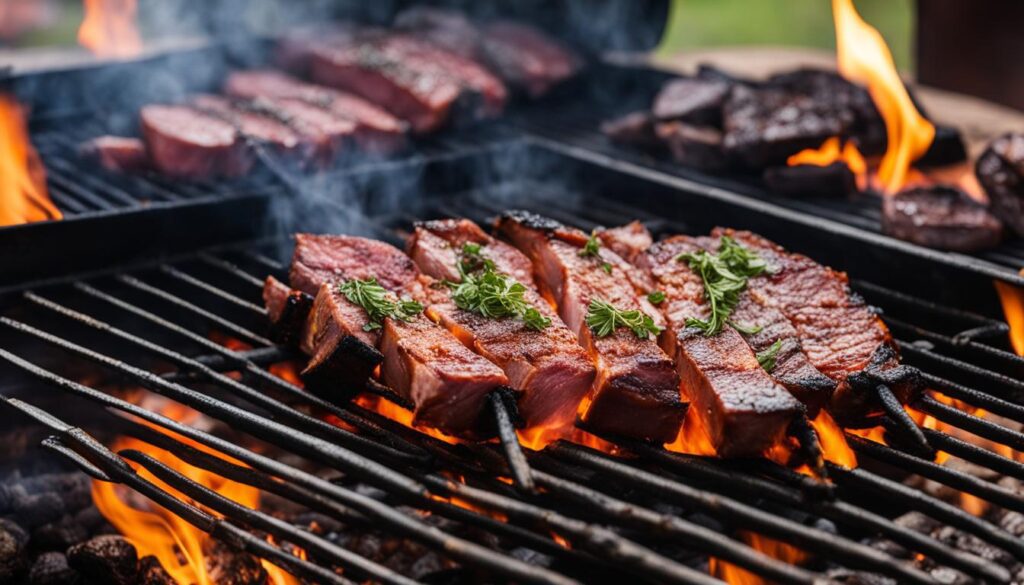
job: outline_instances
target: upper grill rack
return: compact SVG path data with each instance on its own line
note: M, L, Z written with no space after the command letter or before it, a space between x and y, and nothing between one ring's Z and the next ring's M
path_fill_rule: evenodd
M267 272L284 275L277 244L210 250L150 268L52 285L12 297L0 319L0 368L6 381L22 373L20 386L4 389L8 403L48 426L55 435L46 445L73 459L94 477L128 484L202 528L312 580L343 583L349 577L408 583L397 575L305 531L294 532L252 512L232 508L138 453L114 455L79 429L130 434L186 460L349 522L367 522L389 533L407 536L494 576L525 582L561 583L627 575L643 581L705 583L712 580L691 567L693 555L712 555L779 583L810 583L824 578L820 571L838 567L875 572L906 583L934 583L936 578L907 561L915 552L981 581L1009 582L1007 569L890 521L892 515L914 509L1024 561L1024 543L988 518L975 517L935 497L861 468L828 467L835 484L826 486L766 461L731 462L672 454L650 446L619 442L631 458L619 459L563 442L528 456L540 493L520 493L495 478L507 475L503 460L491 446L450 446L351 404L336 406L321 403L263 368L291 355L266 340L258 285ZM907 327L894 327L908 361L924 368L932 385L948 395L1016 422L1024 422L1019 380L1012 377L1024 364L999 342L1000 322L920 300L861 281L857 288ZM233 437L211 436L94 389L102 386L85 364L174 399L263 441L345 474L343 483L329 483L241 446ZM1024 513L1024 499L1009 490L914 456L900 441L893 448L850 438L861 459L885 461L1013 512ZM501 210L485 197L472 195L433 199L427 208L363 223L364 234L394 240L417 218L464 215L480 221ZM639 212L596 197L579 210L555 194L520 185L517 192L534 194L524 205L582 227L616 223ZM1017 449L1024 447L1024 435L1011 428L966 414L927 398L914 405L941 420ZM934 447L1022 480L1024 465L939 432L923 430ZM778 562L751 549L736 531L750 531L801 547L817 557L805 569ZM490 549L423 524L419 517L394 508L394 502L427 511L500 538L501 547ZM99 420L77 400L47 413L30 406L32 392L41 382L108 408ZM226 515L223 520L170 497L132 472L123 459L141 464L200 503ZM157 430L170 430L214 448L252 467L238 468L189 448ZM255 528L306 548L311 561L300 561L242 529ZM869 535L890 539L909 551L903 559L859 543ZM245 341L252 349L234 351L210 340L211 330ZM540 552L546 561L534 566L520 561L512 545ZM358 432L326 425L307 413L332 413ZM658 232L685 231L687 226L646 217ZM381 501L349 487L357 480L381 489ZM452 505L446 497L472 503L472 510ZM555 543L552 532L570 541L572 549ZM345 578L332 575L329 567L345 567ZM155 426L141 427L134 416ZM223 373L243 372L241 380Z

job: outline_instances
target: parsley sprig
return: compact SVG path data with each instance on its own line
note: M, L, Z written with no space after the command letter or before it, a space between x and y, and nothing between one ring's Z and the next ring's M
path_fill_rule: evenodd
M591 233L588 239L582 249L577 253L581 257L593 257L601 261L600 251L601 243L596 227ZM608 274L612 274L612 266L610 263L602 261L601 264L601 268Z
M709 336L719 333L727 322L743 333L750 334L757 332L761 328L729 323L729 317L739 302L741 293L746 289L748 279L768 271L767 263L754 252L744 247L728 236L722 236L718 254L713 254L705 250L679 254L674 260L687 262L692 270L700 276L704 286L705 298L710 306L710 316L706 321L692 317L686 319L686 327L697 327Z
M756 358L761 367L770 374L775 367L777 356L782 346L782 340L776 340L772 345L765 349L756 353Z
M526 287L508 275L497 272L494 263L482 255L479 244L464 244L461 258L458 267L461 277L460 283L446 283L453 288L452 298L456 305L461 309L478 313L488 318L520 317L529 329L541 330L551 325L551 319L543 315L525 299Z
M605 337L612 334L615 330L621 327L627 327L632 330L639 339L647 339L650 334L657 336L661 331L650 316L638 310L623 311L618 309L608 302L598 299L592 299L589 306L586 323L597 337Z
M364 279L350 279L339 285L338 290L351 302L361 307L368 314L369 322L363 327L364 331L370 331L382 328L384 318L392 318L407 322L412 320L423 311L423 305L407 297L399 298L382 287L375 278Z

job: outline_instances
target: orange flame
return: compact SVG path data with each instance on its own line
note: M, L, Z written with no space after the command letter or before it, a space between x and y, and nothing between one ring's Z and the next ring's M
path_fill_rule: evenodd
M463 441L459 438L449 435L436 428L413 424L413 412L383 398L376 395L362 394L353 399L356 404L408 427L413 428L430 436L451 444L457 444Z
M209 550L210 536L166 509L137 498L124 498L129 492L115 484L96 480L92 485L93 500L98 509L115 528L136 547L141 556L153 555L176 582L200 585L213 585L207 566L204 551ZM163 450L137 439L121 436L110 448L115 451L133 449L147 454L192 480L246 507L259 508L259 489L228 480L211 472L191 466ZM140 465L131 464L141 476L183 501L191 501L186 496L162 482ZM185 437L161 430L188 445L237 464L233 459ZM166 416L185 422L196 414L192 411L171 405L161 412ZM298 581L279 569L269 572L271 585L298 585ZM264 566L274 567L264 561Z
M0 226L12 225L40 221L61 219L62 215L48 197L45 178L45 170L29 139L22 110L13 97L0 93Z
M84 18L78 32L78 42L97 56L107 58L132 58L142 51L142 43L136 23L137 9L136 0L84 0Z
M798 564L806 560L808 556L806 552L791 545L753 533L742 531L738 534L741 539L754 549L759 551L773 558L792 564ZM737 566L714 557L710 557L709 562L709 574L732 585L763 585L769 582Z
M1009 337L1012 346L1017 355L1024 356L1024 288L1000 281L993 281L1001 300L1004 314L1010 328ZM1024 275L1023 268L1020 275Z
M903 186L911 164L926 153L934 138L936 128L917 111L899 76L886 42L877 30L866 23L857 12L851 0L832 0L836 32L838 65L840 73L851 82L866 86L886 125L888 141L887 148L879 169L879 177L887 195L895 193Z
M841 145L840 137L830 137L817 149L806 149L787 158L787 166L808 165L827 166L835 162L844 162L855 176L858 189L864 191L868 185L867 163L855 144L849 141Z
M849 468L857 468L857 459L855 453L849 446L844 436L844 432L826 411L821 410L818 415L811 423L818 436L824 458L833 463Z
M717 452L699 417L695 408L691 406L687 411L682 425L676 439L672 442L664 445L667 450L686 454L708 456L717 456Z

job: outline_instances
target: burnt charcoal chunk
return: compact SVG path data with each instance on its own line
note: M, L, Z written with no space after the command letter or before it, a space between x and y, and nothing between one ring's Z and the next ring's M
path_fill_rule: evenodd
M67 554L70 565L84 575L99 582L117 585L129 585L135 582L138 565L138 557L136 548L121 536L107 535L97 537L68 549Z
M935 136L931 145L924 155L914 163L920 167L929 167L951 165L966 161L968 157L962 136L959 129L949 126L935 124Z
M993 213L1019 236L1024 236L1024 135L1012 132L993 141L986 149L976 163L976 176L990 198Z
M847 165L841 162L835 162L825 166L811 165L802 165L779 167L771 167L765 170L763 177L766 184L773 192L794 197L837 197L848 196L857 192L856 178Z
M29 574L29 582L33 585L72 585L79 582L81 578L77 571L71 568L65 555L59 552L47 552L38 556L33 564Z
M7 583L12 582L27 569L24 549L28 541L28 535L16 524L12 521L0 518L0 583Z
M138 564L138 579L137 583L140 585L177 585L174 580L166 571L155 556L150 555L142 558Z
M658 138L666 144L676 161L683 165L703 170L716 171L722 170L729 166L729 160L722 148L722 134L714 128L694 126L680 122L670 122L657 125L655 130Z
M617 143L629 144L644 147L650 147L659 146L661 142L655 132L654 125L654 118L647 111L635 111L618 118L604 122L601 127L601 132Z
M221 585L263 585L267 580L267 573L256 557L229 547L218 540L211 539L204 549L206 568L212 582Z
M884 232L894 237L932 248L964 252L977 251L996 246L1002 238L1002 225L988 210L985 206L959 190L942 186L936 187L911 189L886 198L883 203L882 227Z
M732 84L721 81L694 79L677 79L666 84L657 95L652 108L654 116L659 120L666 121L678 120L698 125L718 126L721 122L721 110L732 89Z
M76 520L75 516L65 516L58 521L42 525L32 532L32 538L33 546L40 549L65 550L70 546L77 544L87 539L90 535L86 527Z
M22 492L15 495L12 501L12 508L20 524L25 527L31 529L59 519L65 512L66 508L65 501L58 494L51 492L32 494Z
M771 165L784 164L788 157L806 148L817 148L829 137L843 135L854 120L848 112L838 111L830 105L821 103L812 97L777 88L755 89L737 86L726 103L723 113L723 124L725 132L723 144L726 152L750 168L761 168Z

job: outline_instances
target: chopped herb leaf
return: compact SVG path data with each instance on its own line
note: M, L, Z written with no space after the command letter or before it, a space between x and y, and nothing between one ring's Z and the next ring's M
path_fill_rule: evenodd
M610 263L604 262L601 267L604 272L608 274L612 274L612 266Z
M493 265L484 264L481 272L474 273L459 269L462 276L461 282L448 284L453 288L452 298L457 306L461 309L478 313L488 318L521 317L526 325L531 329L540 330L550 326L551 320L541 314L525 300L526 287L511 277L494 271Z
M760 365L765 371L770 373L774 368L776 364L776 358L782 346L781 340L776 340L770 347L756 353L756 358Z
M649 293L647 296L648 301L654 305L658 305L662 303L666 298L665 292L656 290Z
M762 326L753 324L741 324L733 321L729 321L729 324L735 329L741 333L745 335L752 335L760 332L763 328Z
M468 273L483 269L488 269L493 270L495 266L492 260L485 257L482 253L483 246L476 243L468 242L463 244L461 251L461 256L459 264L460 272L464 272Z
M657 336L661 331L650 316L638 310L622 311L607 302L597 299L592 299L589 306L586 323L597 337L605 337L612 334L615 330L621 327L627 327L632 330L639 339L647 339L650 334Z
M354 279L348 280L338 286L338 290L351 302L361 307L367 314L369 321L362 329L369 331L381 328L385 318L392 318L409 322L423 311L423 305L407 297L398 298L378 284L374 277L366 280Z
M600 257L600 252L601 243L598 235L597 229L594 229L582 249L578 253L579 256L584 257Z
M698 327L708 336L716 335L720 331L739 301L740 295L745 289L749 278L764 273L767 269L767 265L757 254L737 243L731 238L722 236L719 254L713 254L705 250L683 253L676 257L675 261L686 261L692 269L701 277L704 287L705 298L710 306L710 315L707 321L691 317L686 319L686 326Z

